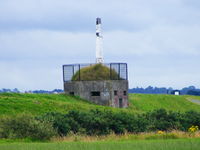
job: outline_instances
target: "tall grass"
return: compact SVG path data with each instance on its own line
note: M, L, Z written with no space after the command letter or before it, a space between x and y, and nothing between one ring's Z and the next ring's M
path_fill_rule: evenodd
M101 142L99 141L103 142L107 141L108 142L120 142L125 141L144 140L155 140L178 139L187 139L200 138L200 132L196 132L192 134L185 132L175 130L170 132L165 132L162 134L160 134L156 132L146 132L142 133L134 134L127 133L119 135L113 133L108 135L99 136L95 135L96 136L91 136L75 134L69 134L69 135L64 137L60 137L52 138L51 142Z

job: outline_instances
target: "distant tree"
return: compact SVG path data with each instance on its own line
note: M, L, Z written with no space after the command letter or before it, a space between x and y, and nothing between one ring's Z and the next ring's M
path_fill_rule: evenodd
M200 91L194 90L189 90L187 93L187 95L191 95L200 96Z

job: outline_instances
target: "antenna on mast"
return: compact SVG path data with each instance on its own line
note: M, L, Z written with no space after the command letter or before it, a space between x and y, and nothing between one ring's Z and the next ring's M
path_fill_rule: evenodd
M103 63L104 62L103 57L103 52L102 43L103 37L101 31L101 18L96 18L96 63Z

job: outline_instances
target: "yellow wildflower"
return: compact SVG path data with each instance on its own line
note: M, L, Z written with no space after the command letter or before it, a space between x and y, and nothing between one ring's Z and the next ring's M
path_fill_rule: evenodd
M160 134L164 134L164 131L159 130L157 133Z
M188 130L188 132L193 133L199 130L198 126L193 126L195 125L191 126Z

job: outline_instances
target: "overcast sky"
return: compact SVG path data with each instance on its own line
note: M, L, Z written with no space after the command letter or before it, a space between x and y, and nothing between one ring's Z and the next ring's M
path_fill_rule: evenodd
M63 88L62 75L62 65L74 63L95 63L95 17L102 17L104 60L107 62L128 62L130 87L145 87L149 85L161 87L166 87L181 88L186 86L193 85L200 88L200 0L100 0L5 0L0 0L0 88L18 88L21 90L27 90L44 89L49 90L57 88Z

